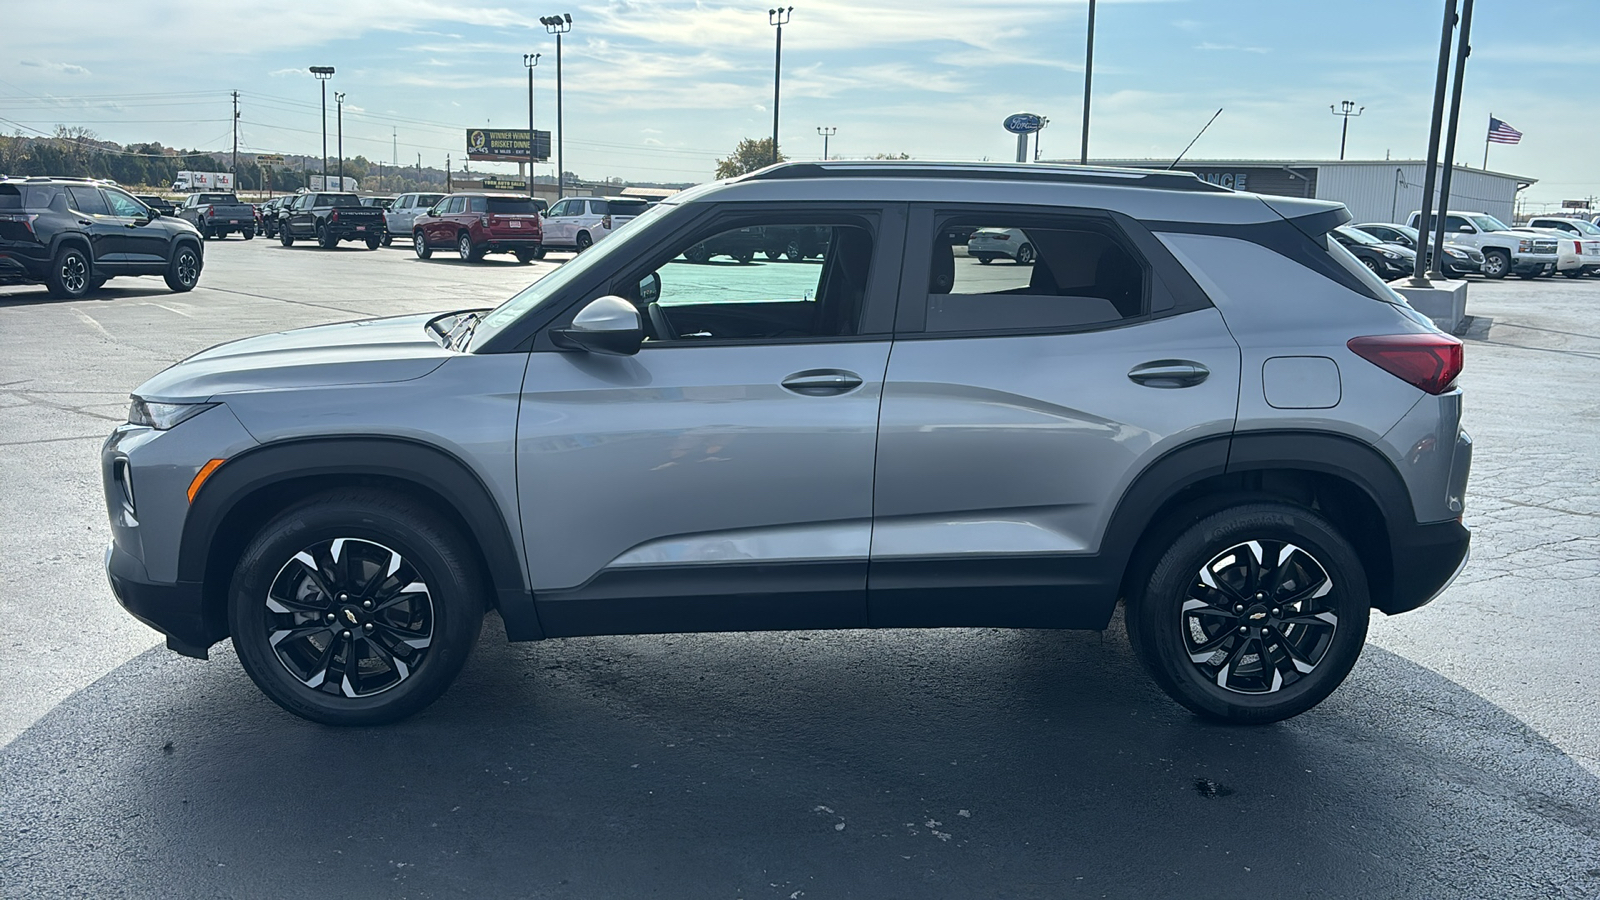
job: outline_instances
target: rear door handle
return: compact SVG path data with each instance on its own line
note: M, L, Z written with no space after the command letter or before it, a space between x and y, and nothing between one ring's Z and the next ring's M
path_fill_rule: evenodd
M1135 367L1128 373L1128 377L1134 382L1148 387L1170 389L1195 386L1206 380L1210 373L1208 368L1197 362L1186 360L1165 359L1148 362Z
M858 375L848 371L833 369L815 369L795 373L782 381L782 386L789 391L808 396L826 396L846 393L860 386L864 380Z

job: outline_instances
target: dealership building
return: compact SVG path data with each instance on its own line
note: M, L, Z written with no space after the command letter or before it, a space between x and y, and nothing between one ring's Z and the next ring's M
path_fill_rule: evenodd
M1334 200L1346 204L1356 222L1404 222L1409 213L1420 208L1427 162L1420 160L1186 160L1174 168L1194 173L1205 181L1242 191L1283 196ZM1452 179L1451 208L1462 211L1486 212L1511 225L1517 193L1535 183L1535 178L1457 166ZM1169 160L1095 160L1094 165L1167 169Z

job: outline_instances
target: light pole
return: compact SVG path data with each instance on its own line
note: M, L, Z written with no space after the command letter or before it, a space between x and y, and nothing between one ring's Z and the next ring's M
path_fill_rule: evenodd
M1448 78L1451 41L1457 21L1457 0L1445 0L1444 6L1426 165L1418 226L1419 238L1427 230L1432 230L1434 213L1434 194L1447 82ZM1423 251L1416 254L1411 285L1417 287L1428 287L1431 283L1428 278L1427 253ZM1444 218L1442 209L1438 218Z
M1451 194L1455 151L1465 67L1470 51L1470 34L1475 0L1463 0L1459 18L1459 32L1457 40L1457 52L1451 102L1447 123L1437 215L1431 245L1433 252L1431 270L1432 277L1443 280L1442 247Z
M527 181L529 198L532 199L534 195L534 175L533 168L535 153L534 113L534 71L542 54L524 54L523 60L528 72L528 119L529 125Z
M326 134L326 81L331 78L335 72L335 68L331 66L310 66L309 70L322 84L322 153L323 161L322 174L324 178L324 189L326 189L327 157Z
M339 158L338 167L338 189L343 192L343 173L342 134L342 107L345 96L345 92L335 92L335 98L337 110L337 154Z
M1339 159L1344 161L1349 118L1358 117L1363 113L1364 107L1357 108L1353 101L1346 100L1341 102L1337 107L1330 105L1330 111L1332 115L1340 116L1344 119L1341 136L1341 146Z
M1082 113L1080 165L1088 166L1089 129L1092 86L1093 55L1095 32L1096 0L1089 0L1087 27L1087 37L1084 85L1084 95Z
M564 138L562 81L562 36L571 31L572 21L570 13L539 18L549 34L555 35L557 54L557 107L556 152L558 175L558 200L564 195L564 179L565 173L563 148Z
M838 127L828 126L826 127L817 127L816 132L824 138L824 148L823 161L829 160L828 149L829 138L837 133Z
M783 25L790 21L793 6L769 9L769 24L776 27L776 45L774 87L772 150L771 164L776 164L779 160L778 140L779 118L779 105L781 93L781 45Z

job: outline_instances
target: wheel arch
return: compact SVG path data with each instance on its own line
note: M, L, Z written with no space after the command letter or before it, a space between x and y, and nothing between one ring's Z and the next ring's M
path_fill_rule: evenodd
M87 255L92 267L95 261L92 244L87 235L80 232L65 232L55 238L49 251L52 259L65 247L69 245L75 245Z
M472 542L470 549L492 587L491 605L500 611L511 640L530 640L542 637L522 564L504 514L481 479L455 455L431 445L403 438L314 438L274 443L249 451L220 466L197 494L183 525L178 567L179 581L200 584L205 621L225 624L228 585L240 554L265 521L298 501L328 488L362 485L387 489L423 503L452 522Z
M1397 597L1395 564L1400 531L1415 524L1407 489L1396 468L1372 446L1340 435L1313 433L1248 433L1204 440L1180 447L1153 463L1135 479L1113 514L1103 543L1111 572L1119 583L1118 596L1128 596L1138 578L1182 530L1207 515L1226 507L1256 500L1288 502L1316 511L1330 520L1356 548L1365 565L1373 606L1389 613L1414 606Z

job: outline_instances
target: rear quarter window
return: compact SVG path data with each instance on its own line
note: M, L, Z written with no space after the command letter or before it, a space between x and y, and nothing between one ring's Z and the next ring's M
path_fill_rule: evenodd
M13 185L0 185L0 209L19 209L24 208L21 187Z
M538 210L533 200L528 198L496 197L489 197L488 202L488 211L495 214L508 215L535 215Z

